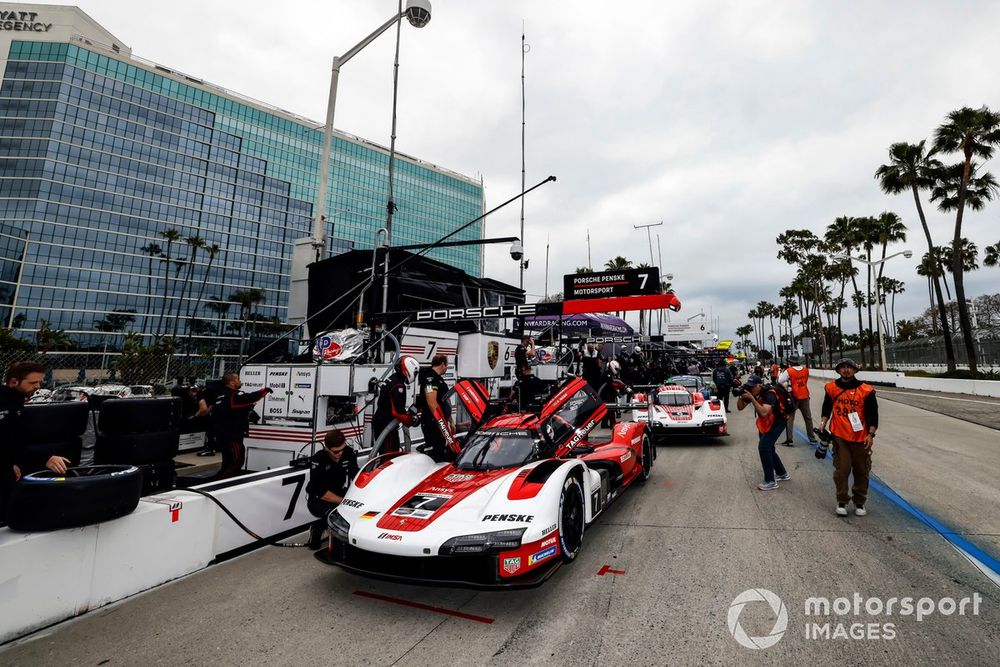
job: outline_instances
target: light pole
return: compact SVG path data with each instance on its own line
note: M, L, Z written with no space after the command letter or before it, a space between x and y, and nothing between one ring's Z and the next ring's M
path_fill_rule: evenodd
M878 332L880 356L880 370L884 371L887 365L885 351L884 336L881 317L881 294L878 280L875 281L876 293L876 319ZM873 267L879 266L890 259L901 255L907 258L911 258L913 253L909 250L904 250L883 258L879 260L869 261L865 259L844 254L835 253L831 256L847 259Z
M431 6L429 0L407 0L405 9L398 12L357 44L342 55L333 57L328 103L321 156L317 194L314 204L314 215L312 235L309 239L297 241L296 246L308 242L313 248L312 257L297 251L293 258L292 277L292 292L289 304L289 319L305 319L306 266L311 262L322 259L326 244L324 224L326 219L325 212L329 179L332 138L340 68L389 28L405 16L410 24L418 29L426 26L431 17Z
M650 266L654 266L655 262L653 253L650 228L658 226L662 226L663 222L642 225L632 225L636 229L646 229L650 255ZM640 335L642 332L642 312L640 312ZM651 330L651 321L647 323L647 331Z

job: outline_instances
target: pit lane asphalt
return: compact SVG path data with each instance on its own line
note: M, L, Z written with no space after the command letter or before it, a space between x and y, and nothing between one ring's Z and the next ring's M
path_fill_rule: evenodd
M248 664L445 665L539 663L584 665L631 664L864 664L946 662L966 665L995 664L1000 651L1000 589L929 526L876 491L870 495L868 517L836 518L830 460L819 462L800 438L794 448L777 447L793 478L774 493L755 490L761 475L750 413L732 413L732 436L719 442L692 441L661 446L651 480L629 491L587 531L582 555L538 589L509 592L483 592L402 585L366 580L317 563L306 550L266 548L50 629L0 652L0 665ZM996 558L1000 553L1000 449L995 430L885 400L872 470L897 493ZM806 617L807 597L851 598L856 591L864 598L982 596L979 616L884 617ZM773 590L787 607L788 631L771 649L751 650L738 645L727 628L727 612L736 595L752 587ZM806 623L895 622L896 639L806 639ZM762 602L746 606L738 621L750 636L767 635L776 617ZM361 597L355 591L370 592L494 619L488 624ZM626 574L597 576L605 564Z

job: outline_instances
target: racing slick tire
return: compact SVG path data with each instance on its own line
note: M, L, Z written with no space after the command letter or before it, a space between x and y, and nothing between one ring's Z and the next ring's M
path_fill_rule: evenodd
M653 464L656 455L656 451L648 434L643 435L642 446L641 460L642 472L637 480L644 483L650 477Z
M142 484L142 472L134 465L100 465L69 468L64 476L47 470L26 475L13 486L7 513L8 526L14 530L28 532L54 530L81 526L111 520L131 513L138 506Z
M582 546L585 521L584 495L580 480L571 474L564 483L560 497L559 506L558 526L560 547L563 560L569 562L575 559L579 553Z

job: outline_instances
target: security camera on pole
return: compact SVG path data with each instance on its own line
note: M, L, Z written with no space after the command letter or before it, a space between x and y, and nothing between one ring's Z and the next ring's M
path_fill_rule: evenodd
M429 0L407 0L406 6L344 54L333 58L326 120L324 131L317 192L313 210L313 228L311 237L296 240L293 258L291 291L288 318L290 323L303 323L305 319L308 286L307 265L323 258L326 242L325 230L327 193L329 182L331 147L340 68L389 28L405 17L414 28L422 28L429 23L431 16L431 6ZM309 246L313 252L302 252Z

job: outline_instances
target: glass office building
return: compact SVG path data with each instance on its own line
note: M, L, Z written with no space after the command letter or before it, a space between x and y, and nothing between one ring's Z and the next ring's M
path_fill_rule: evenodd
M274 323L286 321L293 241L310 234L322 142L321 125L138 59L91 25L92 21L76 8L18 4L38 14L38 25L44 25L46 10L70 15L67 29L26 32L0 41L6 60L0 92L0 327L16 327L29 337L42 326L65 330L82 347L99 348L108 334L120 341L120 331L179 336L188 334L206 341L237 339L245 316ZM394 217L394 245L431 242L483 213L483 183L409 157L396 155L394 194L399 209ZM388 151L369 142L337 132L334 139L327 230L337 247L372 248L375 230L384 225L387 194ZM436 250L431 256L478 276L482 271L480 246ZM460 233L459 239L482 238L482 222Z

